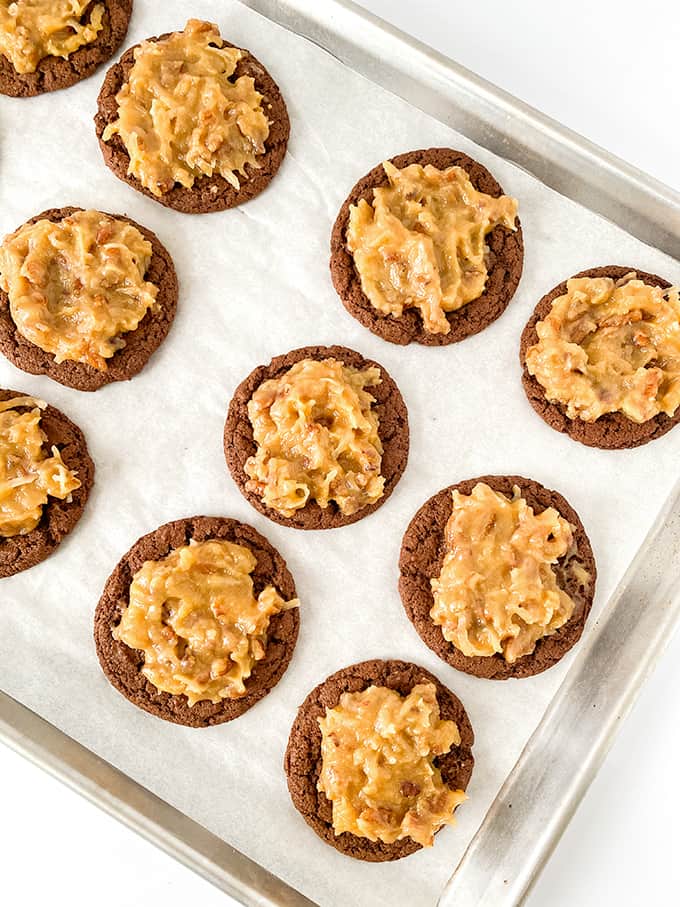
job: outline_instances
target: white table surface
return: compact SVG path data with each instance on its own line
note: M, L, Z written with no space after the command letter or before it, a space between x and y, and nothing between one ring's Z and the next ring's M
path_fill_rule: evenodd
M434 0L364 0L363 5L667 183L680 188L680 146L677 93L680 80L680 9L673 0L572 0L567 4L528 0L518 3L494 0L479 4ZM627 721L603 767L529 899L529 907L591 907L614 904L627 907L675 902L680 888L677 817L680 806L677 757L680 746L680 637L675 637ZM2 903L30 907L44 903L107 907L137 907L145 903L184 907L189 903L210 907L231 907L233 901L0 745L0 852L2 856Z

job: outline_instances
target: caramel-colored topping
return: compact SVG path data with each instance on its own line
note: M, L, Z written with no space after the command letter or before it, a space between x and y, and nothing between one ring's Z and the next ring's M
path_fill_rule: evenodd
M129 601L113 634L114 638L144 653L143 673L157 689L176 695L185 694L190 706L203 699L216 703L223 699L235 699L246 695L245 681L250 677L255 663L265 656L270 618L281 611L298 606L298 599L285 602L273 586L267 586L255 597L252 577L257 561L250 548L222 540L208 540L179 547L160 560L144 562L130 584Z
M621 412L634 423L643 423L662 413L672 417L680 404L680 292L678 288L664 289L646 284L632 272L617 282L609 278L575 278L567 281L567 293L554 300L550 313L535 326L539 339L526 353L526 367L542 386L549 401L563 405L569 418L592 423L605 413Z
M145 41L134 52L135 61L124 84L116 96L119 118L105 128L103 141L119 134L130 157L128 172L157 197L167 192L177 183L190 189L198 177L219 174L236 189L240 188L239 176L248 178L246 167L259 168L269 130L269 122L262 105L263 97L254 87L254 79L248 76L232 78L245 52L223 44L217 25L191 19L183 30L157 42Z
M445 314L459 309L483 294L488 275L485 236L499 224L514 231L518 204L515 199L505 196L494 198L474 188L465 170L455 166L442 171L430 165L412 164L401 170L384 161L383 166L390 185L373 189L373 204L363 199L350 207L347 245L354 258L364 294L378 311L398 317L408 308L418 308L426 331L433 334L448 334L451 328Z
M256 455L246 460L245 471L249 478L245 489L260 496L264 504L289 517L313 499L324 509L333 500L343 514L352 514L383 496L384 479L380 474L383 449L378 432L378 417L371 408L375 400L366 389L381 383L379 368L374 367L358 370L331 358L322 361L304 359L294 365L278 378L265 381L255 392L248 404L248 413L257 447Z
M0 53L10 61L17 72L22 74L35 72L40 61L47 56L66 58L79 48L94 41L103 27L104 3L97 3L91 10L86 21L82 21L86 10L90 5L90 0L16 0L0 4Z
M12 318L22 336L54 357L57 363L70 360L86 363L100 370L107 370L106 359L125 346L124 333L135 330L148 311L156 308L157 286L143 279L152 256L152 246L133 225L96 211L77 211L55 223L45 219L23 226L5 238L0 249L0 286L8 293Z
M336 835L348 832L375 841L390 843L409 837L423 846L431 846L435 832L445 824L454 824L454 809L466 799L464 792L446 787L434 760L461 743L456 722L441 719L434 683L416 684L406 698L386 687L371 686L359 693L343 693L338 706L326 710L325 717L318 719L322 735L321 749L322 763L317 787L332 803L333 827Z
M573 550L573 528L552 506L536 515L516 486L512 500L493 490L486 483L477 483L469 496L453 491L453 508L445 530L445 554L439 577L431 580L434 602L429 616L442 628L443 636L466 656L490 656L499 652L509 664L534 651L537 640L553 634L569 620L574 612L575 602L559 585L554 565ZM587 586L591 579L583 565L574 560L568 565L577 583Z
M40 426L41 412L46 406L46 402L30 397L17 397L0 402L0 537L6 538L31 532L39 524L48 495L65 501L81 484L75 473L66 466L57 447L52 445L50 457L43 448L47 438ZM19 408L31 408L20 413Z

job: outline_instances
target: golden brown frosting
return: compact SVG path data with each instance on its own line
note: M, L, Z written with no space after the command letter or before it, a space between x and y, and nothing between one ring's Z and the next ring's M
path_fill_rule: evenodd
M94 41L103 27L104 4L96 3L86 20L82 22L85 11L90 5L90 0L14 0L0 4L0 52L10 61L17 72L23 74L35 72L40 61L47 56L66 58L79 48Z
M144 653L143 673L157 689L176 695L185 694L190 706L203 699L216 703L223 699L235 699L246 695L245 683L257 662L265 656L269 623L272 616L284 610L298 606L298 600L284 601L275 588L269 584L255 597L251 575L258 561L249 548L223 540L213 539L179 547L160 560L144 562L130 584L129 601L113 634L114 638Z
M29 533L38 526L49 497L65 500L81 485L75 473L66 466L57 447L52 445L50 456L43 448L47 439L40 426L41 412L46 406L45 402L31 397L17 397L0 402L0 537L6 538Z
M539 340L526 351L526 367L544 389L548 401L564 405L568 418L593 422L606 413L621 412L633 422L643 423L661 413L672 417L680 404L680 297L678 288L664 289L646 284L633 272L618 281L605 277L574 278L567 282L567 293L555 299L547 316L535 325Z
M351 514L379 499L383 495L384 479L380 473L383 449L378 432L378 419L371 405L376 401L366 389L381 383L380 372L376 366L359 370L331 358L324 360L305 359L296 363L279 378L267 380L256 390L248 404L248 413L257 447L256 455L246 460L245 471L249 478L245 489L260 496L264 504L289 517L313 499L324 509L333 500L343 514Z
M143 279L152 256L152 246L131 223L92 210L76 212L56 222L44 219L25 225L6 237L0 247L0 285L9 295L11 316L20 334L41 349L54 355L56 363L71 360L84 363L106 371L106 360L126 345L123 334L136 329L148 311L156 308L157 286Z
M103 142L118 134L131 157L128 172L155 196L162 196L177 183L187 188L193 187L195 180L203 176L221 175L237 190L240 186L239 178L247 177L246 167L259 168L269 130L269 122L262 106L263 97L256 89L251 76L233 78L238 64L244 57L244 51L224 45L216 25L191 18L183 30L159 41L145 41L134 50L134 64L117 96L118 119L107 126L103 134Z
M466 656L490 656L500 652L509 664L534 651L537 640L553 634L572 617L575 602L559 585L554 566L573 549L573 527L551 506L537 515L515 486L512 500L480 481L467 496L454 489L452 512L445 529L445 552L440 575L431 581L434 601L430 616L442 629L443 636ZM589 582L588 574L582 566L574 565L581 583Z
M466 799L464 792L446 787L434 760L461 742L456 722L441 719L434 683L417 684L406 697L384 686L371 686L361 692L343 694L338 705L318 720L322 734L321 753L323 759L317 788L332 802L333 827L336 835L348 832L375 841L390 843L409 837L423 846L431 846L435 832L445 824L454 824L454 809Z
M364 294L378 311L398 317L408 308L416 308L420 312L425 330L433 334L448 334L451 326L445 314L459 309L483 294L488 275L486 236L499 223L514 231L517 211L517 200L504 196L495 198L475 189L464 169L454 166L442 171L431 165L412 164L400 170L388 161L382 163L390 185L373 189L373 203L362 199L350 207L347 245L354 258Z

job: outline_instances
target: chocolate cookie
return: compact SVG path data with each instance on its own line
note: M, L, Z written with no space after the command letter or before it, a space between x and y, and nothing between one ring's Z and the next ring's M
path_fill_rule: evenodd
M154 233L124 215L114 214L109 216L132 224L151 244L154 251L144 279L158 286L158 311L148 311L136 329L124 335L125 346L107 360L107 370L103 371L84 363L68 360L57 364L53 355L34 344L20 334L12 318L8 294L0 289L0 351L17 367L31 374L45 374L63 385L84 391L94 391L109 383L130 379L141 371L168 333L176 312L178 296L178 281L171 256ZM56 222L82 209L74 206L55 209L50 209L30 219L29 224L45 219Z
M555 300L568 292L566 279L541 299L522 333L520 347L520 360L523 370L522 383L529 402L542 419L551 427L588 446L606 449L622 449L640 446L663 435L680 422L680 407L671 418L662 412L644 423L636 423L620 412L603 414L594 422L589 423L578 418L572 419L566 415L566 408L559 403L551 403L545 396L545 390L535 377L529 374L526 364L526 351L539 340L535 325L548 315ZM671 284L659 276L633 268L618 266L607 266L585 270L577 274L573 278L592 277L608 277L617 280L634 271L644 283L666 289L670 288Z
M258 511L279 524L300 529L328 529L354 523L378 509L394 490L406 466L409 447L409 433L407 409L397 385L382 366L345 347L310 346L298 349L273 359L267 366L259 366L237 387L229 407L224 432L224 449L226 461L233 478L244 496ZM382 382L369 390L376 401L373 407L379 418L378 433L384 448L381 471L385 479L384 494L380 499L350 515L343 514L333 501L323 510L316 501L310 501L292 517L284 517L277 511L266 506L258 496L244 488L248 479L244 469L246 461L257 452L247 408L248 403L256 389L266 380L278 377L299 361L307 358L318 360L334 358L346 365L362 369L376 365L380 370Z
M253 77L256 90L264 97L263 104L268 113L270 129L265 145L266 151L259 161L261 165L258 169L246 165L247 179L241 179L240 189L236 189L220 175L204 176L197 179L191 189L178 184L158 198L146 188L133 176L128 174L129 156L121 137L115 134L107 143L102 140L104 129L118 118L116 95L124 83L134 63L135 45L125 52L119 61L109 69L98 98L98 111L95 117L95 128L105 162L117 177L156 202L184 213L194 214L220 211L242 204L258 195L266 188L277 172L285 155L290 131L290 125L286 104L276 83L262 64L248 50L237 65L233 78L248 76ZM170 32L147 40L158 41L170 37ZM234 47L228 42L223 40L222 47Z
M479 677L497 680L526 677L540 673L556 664L575 644L580 638L593 601L597 572L591 545L578 515L562 496L532 480L517 476L483 476L453 485L438 492L421 507L408 526L401 546L399 590L406 613L424 642L440 657L454 668ZM537 515L552 505L574 528L574 551L558 561L555 567L559 585L575 601L575 610L570 620L553 635L544 637L537 642L534 651L510 664L500 655L467 657L443 636L441 627L433 622L429 614L434 603L430 580L439 576L445 552L444 530L452 511L452 492L456 490L467 496L478 482L484 482L495 491L512 498L514 485L518 486L524 498ZM590 575L591 581L588 589L578 583L569 567L572 561L578 561Z
M28 97L68 87L90 76L104 62L113 56L126 35L133 6L133 0L93 0L86 9L82 21L87 21L97 2L104 3L105 10L102 22L103 26L94 41L79 48L66 58L49 56L42 59L34 73L18 73L8 58L0 53L0 93L14 97Z
M270 620L265 658L255 663L251 676L245 681L246 695L237 699L224 699L220 702L200 701L190 707L186 696L159 691L141 672L144 662L143 653L113 638L112 629L118 625L123 610L129 602L129 589L134 575L145 561L162 559L175 549L195 540L223 539L249 548L258 560L252 575L255 596L268 585L273 585L287 601L296 597L295 584L283 558L269 542L252 527L231 519L199 516L168 523L139 539L123 557L107 581L95 612L94 627L95 645L101 666L110 683L135 705L158 717L174 723L192 727L206 727L224 723L240 716L270 692L283 675L290 661L297 640L299 625L299 609L295 608L275 614Z
M432 334L424 330L421 315L416 309L406 309L399 318L379 312L371 303L362 290L360 277L346 243L350 207L363 199L372 203L373 189L388 185L388 179L381 163L356 184L340 210L332 231L330 268L333 284L345 307L362 325L389 342L403 345L413 342L434 346L446 345L460 341L483 330L502 314L516 291L522 273L524 248L520 221L516 219L517 230L512 232L502 226L495 227L485 238L490 254L490 262L485 290L482 296L457 310L445 315L451 326L449 334ZM503 189L485 167L462 152L446 148L433 148L400 154L390 160L395 167L402 169L412 164L431 165L441 169L458 166L464 169L476 189L494 197L502 195Z
M72 493L70 501L49 497L38 526L29 533L8 538L0 537L0 577L10 576L32 567L47 558L69 532L74 528L81 516L94 481L94 464L89 455L84 435L78 427L56 408L48 406L41 413L40 426L47 438L44 447L49 450L53 445L58 448L66 466L77 473L81 486ZM4 401L17 397L27 396L26 392L0 389L0 400ZM30 411L31 407L16 407L19 412Z
M317 787L321 769L321 733L317 720L325 716L326 710L338 706L342 693L362 691L372 685L385 686L406 697L418 683L433 683L436 687L441 719L456 721L462 743L435 760L446 786L455 790L465 790L472 774L474 760L471 749L474 742L474 733L465 709L459 699L428 671L412 663L394 660L372 660L356 664L334 673L309 694L299 709L291 731L284 761L289 791L295 806L315 832L327 843L346 855L371 862L391 861L407 856L421 849L421 845L409 837L390 844L361 837L348 832L336 836L332 823L332 804Z

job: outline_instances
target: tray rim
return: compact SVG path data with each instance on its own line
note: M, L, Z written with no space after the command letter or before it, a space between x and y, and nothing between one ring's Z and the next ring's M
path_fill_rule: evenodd
M547 185L618 224L629 233L680 259L680 193L631 165L349 0L238 0L242 4L312 42L348 66L422 110L451 125L491 151L523 167ZM44 719L0 690L0 743L4 743L241 903L261 907L315 907L313 902ZM614 739L622 714L628 711L660 651L658 647L645 660L627 690L619 712L593 754L595 758L578 790L572 791L553 830L511 890L500 888L493 903L500 907L521 904L539 874ZM493 811L532 745L533 736L470 844L439 902L466 907L481 903L472 889L464 896L481 831L494 818ZM607 615L620 600L651 541L663 534L669 521L680 522L680 483L669 497L627 573L602 613ZM467 122L436 114L432 104L446 90L455 92ZM571 667L555 696L556 702L588 652L583 652ZM666 615L666 631L680 622L679 600ZM550 177L539 168L550 156L557 173ZM403 63L401 70L379 58L384 54ZM503 132L494 124L497 117L505 123ZM588 651L601 632L592 632ZM408 51L395 57L394 49Z

